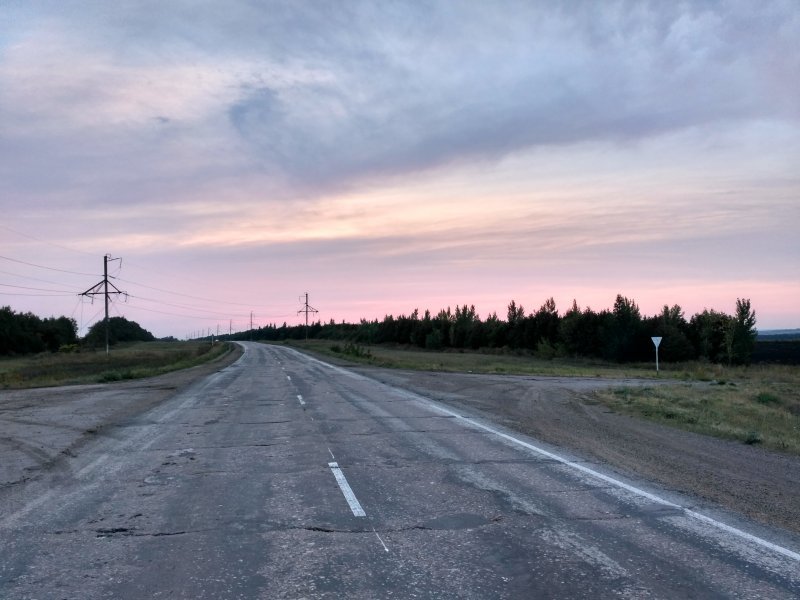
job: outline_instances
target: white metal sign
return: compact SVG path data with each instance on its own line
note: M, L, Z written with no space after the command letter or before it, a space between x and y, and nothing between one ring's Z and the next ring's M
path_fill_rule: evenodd
M651 337L651 339L655 346L656 352L656 367L657 373L659 370L659 366L658 349L660 344L662 340L662 337Z

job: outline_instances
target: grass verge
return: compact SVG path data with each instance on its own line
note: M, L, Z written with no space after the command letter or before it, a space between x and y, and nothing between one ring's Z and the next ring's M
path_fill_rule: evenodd
M283 344L320 355L353 363L400 369L451 372L494 374L532 375L564 377L640 378L649 379L677 379L691 381L712 381L736 376L737 368L729 368L718 365L696 362L661 365L661 370L656 373L654 364L617 364L595 359L567 358L542 359L528 353L504 350L490 351L429 351L412 348L393 346L364 346L347 342L324 340L310 340L306 341L290 340Z
M784 366L739 368L734 380L721 380L708 383L688 383L666 386L640 387L624 387L594 393L597 400L617 412L642 417L686 430L800 455L800 368Z
M639 366L615 365L598 361L561 359L545 360L526 354L513 352L445 351L430 351L394 346L363 346L347 342L316 340L301 341L291 340L284 344L319 355L353 363L389 368L431 371L472 373L590 377L657 377L654 368L648 371Z
M115 346L107 357L104 350L96 351L91 350L72 353L45 353L33 356L6 358L0 359L0 389L15 389L89 383L102 383L155 376L168 372L195 366L214 359L230 351L231 346L225 343L212 345L207 342L139 342Z

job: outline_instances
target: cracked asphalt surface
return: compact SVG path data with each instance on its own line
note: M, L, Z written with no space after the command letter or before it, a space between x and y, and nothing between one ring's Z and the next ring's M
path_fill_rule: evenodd
M386 384L413 391L452 406L478 413L488 419L557 447L567 449L589 459L611 465L624 475L641 478L742 514L763 524L780 527L800 535L800 460L797 456L770 451L760 447L688 432L642 419L618 414L592 400L591 392L602 387L670 385L679 382L647 380L487 375L405 371L358 366L357 371Z
M118 386L61 389L75 396L73 419L22 418L26 403L61 393L0 395L2 428L27 435L4 436L0 524L0 598L483 598L794 598L800 596L800 541L794 532L759 525L735 514L610 470L607 465L495 424L467 404L447 405L397 380L386 382L325 364L284 347L247 344L240 360L196 382L167 391L166 379L138 384L154 388L142 396L141 388Z

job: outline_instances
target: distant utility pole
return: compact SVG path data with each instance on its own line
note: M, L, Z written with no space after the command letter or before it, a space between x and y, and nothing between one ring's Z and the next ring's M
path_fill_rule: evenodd
M253 313L251 310L250 315L250 325L249 340L252 341L253 337Z
M108 262L117 260L121 261L121 258L112 258L107 253L103 258L103 280L79 295L93 297L99 295L103 295L105 304L105 315L104 319L105 329L105 341L106 355L109 355L109 303L111 294L125 294L127 297L127 293L119 290L113 283L109 282L108 275ZM109 292L109 285L114 289Z
M308 317L309 313L318 313L318 310L310 306L308 302L308 294L306 291L305 296L305 301L303 309L297 310L298 314L305 313L305 332L306 342L308 339Z

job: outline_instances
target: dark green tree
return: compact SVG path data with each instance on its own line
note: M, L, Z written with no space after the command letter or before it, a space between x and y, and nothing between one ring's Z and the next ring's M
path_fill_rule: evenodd
M0 307L0 355L27 354L47 351L56 352L61 346L75 344L77 326L74 320L66 317L52 317L43 319L31 313L17 313L8 306Z
M664 305L660 315L645 320L645 327L649 337L658 336L662 337L662 341L659 347L659 357L664 362L676 362L696 359L696 351L688 336L689 326L685 319L682 308L677 304L672 306Z
M376 343L395 343L397 340L397 323L392 315L386 315L383 321L378 325L377 332Z
M621 295L617 295L612 312L604 318L603 331L603 350L605 358L621 362L634 360L645 348L639 348L642 336L642 321L639 309L634 301Z
M425 348L426 344L427 336L431 334L433 330L433 326L430 311L426 309L422 319L418 321L412 333L411 340L413 344L421 348Z
M432 349L440 349L449 345L451 337L450 333L454 319L449 305L446 310L441 310L436 317L432 320L433 328L432 334L426 337L426 347Z
M473 330L478 319L474 305L467 306L466 304L462 307L457 304L455 314L450 332L450 343L453 348L466 348L472 340L472 336Z
M688 334L696 350L697 356L711 362L722 362L727 356L725 339L731 317L723 313L712 310L705 309L702 313L695 314L690 320Z
M554 299L552 297L547 300L544 303L535 314L536 328L538 336L537 345L543 340L554 347L557 342L560 323L560 320Z
M77 324L74 319L63 317L43 319L41 327L41 338L47 349L52 352L56 352L63 346L75 344L77 341Z
M487 318L484 324L484 333L487 346L494 348L500 348L506 346L507 333L509 328L508 324L500 319L494 311Z
M155 338L153 334L143 328L136 322L130 321L123 317L111 317L109 320L109 343L112 345L120 342L143 341L153 341ZM92 347L97 347L105 344L105 321L99 321L91 326L87 334L84 338L84 343Z
M582 346L581 334L581 322L582 314L576 299L574 299L571 307L564 315L559 325L559 343L563 354L576 357L586 351Z
M521 348L524 343L525 313L524 307L520 304L519 307L513 299L507 307L507 321L506 344L512 348Z
M755 311L751 309L750 299L736 299L736 313L729 321L725 334L726 353L729 364L749 364L754 349L757 336Z

